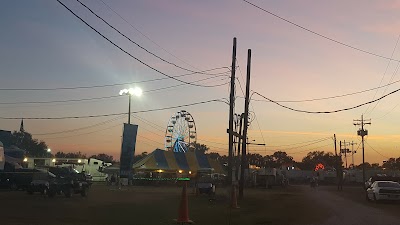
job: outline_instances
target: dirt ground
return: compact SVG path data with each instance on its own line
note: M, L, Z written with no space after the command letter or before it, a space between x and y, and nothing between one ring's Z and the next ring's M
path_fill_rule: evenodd
M36 194L31 196L23 192L0 191L0 224L21 225L21 224L38 225L58 224L63 225L75 225L108 224L112 225L123 224L174 224L173 219L178 217L178 208L182 189L178 187L131 187L127 189L119 190L113 187L96 185L91 189L88 197L84 198L77 194L69 199L62 196L57 196L52 199ZM190 188L188 189L189 203L189 217L197 224L211 225L216 224L239 224L276 225L296 224L303 225L318 221L322 221L330 216L329 211L321 206L315 206L314 200L305 194L301 187L289 187L285 189L280 188L268 189L246 189L244 200L239 200L240 209L232 209L228 208L229 202L227 189L217 189L216 201L210 201L209 196L195 196Z

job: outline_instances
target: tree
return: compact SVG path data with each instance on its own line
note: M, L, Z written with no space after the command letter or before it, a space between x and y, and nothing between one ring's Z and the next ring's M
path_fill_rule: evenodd
M289 156L288 156L286 152L278 151L276 152L274 152L272 156L274 163L275 161L276 167L279 167L286 163L293 163L293 157Z
M391 158L384 162L382 166L383 168L395 170L400 169L400 157L396 159L395 158Z
M135 155L133 161L135 163L139 161L149 155L148 154L147 152L143 152L139 155Z
M196 142L192 145L194 146L190 148L190 150L200 152L204 154L205 153L209 150L209 147L204 144L201 144Z
M103 153L101 153L99 154L90 156L89 158L94 158L102 161L108 163L114 162L113 156Z
M51 155L52 154L47 152L48 147L45 142L37 139L33 139L31 134L27 132L23 131L14 131L12 134L11 141L12 145L17 146L17 147L26 151L28 156L33 157L50 157Z
M86 154L83 153L79 151L74 153L68 153L60 152L60 151L55 154L56 159L57 158L82 158L82 159L86 158Z
M317 164L321 163L326 167L335 167L335 156L331 153L330 152L326 153L323 151L312 151L314 152L310 152L303 158L301 163L298 163L298 167L299 165L300 169L307 170L313 170Z

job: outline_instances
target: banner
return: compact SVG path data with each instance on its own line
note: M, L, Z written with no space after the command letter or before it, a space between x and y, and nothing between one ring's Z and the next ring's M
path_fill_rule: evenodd
M121 151L120 162L120 178L129 178L130 175L132 170L134 153L135 153L136 137L137 135L138 125L128 124L124 123L122 141Z

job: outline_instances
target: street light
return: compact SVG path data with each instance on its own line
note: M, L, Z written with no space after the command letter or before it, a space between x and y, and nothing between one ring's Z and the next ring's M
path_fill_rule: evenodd
M51 151L50 147L49 149L48 147L47 152L50 153Z
M138 97L140 97L142 94L142 90L140 88L136 87L134 88L132 88L120 90L119 95L128 95L129 97L129 103L128 120L128 124L130 124L131 107L131 96L134 95Z

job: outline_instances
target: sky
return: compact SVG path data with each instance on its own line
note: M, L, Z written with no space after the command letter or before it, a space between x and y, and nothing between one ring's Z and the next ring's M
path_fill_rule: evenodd
M247 48L252 50L250 89L276 101L308 100L348 94L382 86L400 80L397 74L400 46L396 46L400 32L399 1L264 1L248 0L253 4L314 32L309 32L275 17L241 0L165 1L82 0L90 9L140 46L169 62L193 71L199 71L230 66L232 57L232 41L235 36L238 42L237 57L238 64L236 90L237 97L235 113L244 112L244 100L240 86L245 87ZM176 106L211 100L229 98L229 76L217 76L198 74L180 77L181 80L207 86L220 85L215 87L198 87L170 79L105 87L56 90L3 90L8 89L37 89L90 86L126 83L164 78L165 76L147 67L120 50L91 29L56 1L0 1L0 118L0 130L19 130L20 118L24 118L25 130L33 134L34 138L44 140L53 151L82 152L87 154L106 153L118 158L121 146L122 124L127 121L127 115L79 119L35 120L27 119L34 117L64 117L124 113L128 112L128 96L116 96L122 88L139 87L145 92L141 97L132 97L132 112ZM277 150L285 151L299 161L310 151L334 152L333 134L338 141L355 142L355 164L361 163L361 139L357 134L358 127L353 125L353 119L371 119L365 145L365 158L367 162L380 163L390 157L399 157L399 93L395 93L376 103L337 113L327 114L309 114L292 111L265 101L260 96L252 95L250 109L254 118L249 127L249 140L267 145L263 146L249 145L249 153L271 154ZM179 110L188 110L195 120L198 142L208 145L211 152L228 153L227 134L229 106L222 102L209 103L158 111L132 114L132 122L139 125L136 154L164 147L165 130L171 117ZM169 76L178 76L189 72L158 59L129 41L105 24L77 1L60 0L70 9L107 38L136 58ZM303 102L280 102L285 106L308 111L331 111L355 106L378 98L399 88L399 84L395 83L386 87L349 96ZM85 99L102 98L93 100L45 103L26 103ZM314 34L316 33L353 47L351 48ZM224 68L209 73L230 72ZM377 55L358 51L355 47Z

